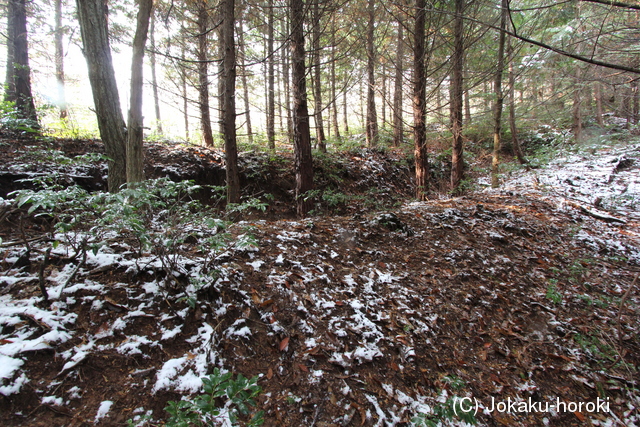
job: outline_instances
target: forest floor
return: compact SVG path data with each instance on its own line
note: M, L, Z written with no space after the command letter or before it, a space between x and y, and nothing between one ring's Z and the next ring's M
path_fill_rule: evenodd
M52 217L33 217L5 194L32 184L17 181L55 171L57 176L95 190L103 186L104 165L87 168L46 158L38 142L0 140L1 225L0 296L0 424L7 426L80 426L165 425L167 403L200 394L203 378L218 369L256 380L261 389L255 409L264 411L264 426L406 426L410 425L563 426L640 426L640 294L636 280L640 266L640 145L637 141L585 149L535 170L513 172L499 190L479 189L457 198L442 197L424 202L410 201L410 166L397 152L359 152L318 159L318 181L323 187L314 217L293 219L291 157L246 153L241 156L245 193L268 201L267 211L240 211L226 224L182 223L171 206L148 213L145 232L151 243L146 246L125 230L104 232L94 252L77 249L100 233L93 227L61 228L52 239ZM147 174L221 185L222 159L217 151L152 144L147 155ZM100 148L93 142L55 141L52 146L69 157ZM222 397L215 400L221 411L218 425L226 425L235 403ZM207 246L222 229L229 235L222 246ZM170 244L158 241L181 233L189 235ZM215 198L205 191L197 195L208 204ZM48 291L49 303L44 303L40 284Z

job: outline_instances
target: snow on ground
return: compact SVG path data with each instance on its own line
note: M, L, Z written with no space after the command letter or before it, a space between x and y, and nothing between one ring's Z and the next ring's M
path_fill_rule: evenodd
M577 202L636 219L640 219L640 146L640 142L627 145L595 145L591 147L580 147L581 152L558 157L540 169L529 171L522 170L509 176L499 191L512 191L522 194L534 192Z
M583 368L594 360L589 346L568 348L573 334L590 328L561 313L585 302L592 287L620 299L627 286L584 273L581 283L551 270L574 251L588 251L592 257L624 257L637 266L640 262L637 228L622 228L587 216L562 200L572 200L609 211L613 215L637 220L639 144L598 156L574 156L553 162L548 168L515 174L500 189L466 204L461 200L407 203L395 215L253 223L258 246L233 245L211 256L192 249L172 257L177 269L169 272L161 257L146 253L141 256L121 241L117 250L106 247L89 254L72 282L67 284L78 262L51 269L46 281L53 303L45 308L37 291L38 276L23 268L6 269L0 277L4 287L30 282L30 292L0 295L0 394L10 397L25 392L25 384L31 383L30 354L44 355L48 369L55 368L48 384L29 384L40 395L39 404L77 410L94 385L82 382L83 366L109 357L122 364L120 384L149 399L134 400L148 405L157 396L187 396L201 390L202 380L215 367L237 372L239 366L259 369L265 389L278 380L287 388L270 390L264 403L272 402L270 417L294 416L308 424L330 404L335 408L325 423L385 426L405 425L414 415L447 405L452 389L440 378L423 387L425 379L435 369L467 376L467 393L527 398L543 388L549 400L568 390L550 389L543 373L553 376L568 372L590 392L597 374ZM117 400L114 389L102 388L115 395L101 395L99 403L91 409L94 423L100 424L131 408L130 418L146 415L160 421L167 414ZM636 426L638 402L619 388L617 415L590 418L595 426L613 422ZM563 220L575 220L575 233L551 249L537 243L537 236L552 239L554 230L565 232ZM492 325L494 314L514 309L516 317ZM10 264L20 259L20 249L8 248L4 260ZM617 307L588 309L615 319ZM548 284L556 283L560 301L553 307ZM623 275L613 267L600 273L607 279ZM247 236L243 223L232 227L237 237ZM204 259L214 259L215 275L208 274ZM67 256L74 251L61 244L56 253ZM550 413L544 418L552 425L562 415ZM445 425L465 425L463 421L439 419ZM271 359L250 362L256 352ZM66 394L55 392L65 378ZM552 211L564 219L543 218ZM523 417L510 420L527 426ZM583 301L571 296L584 291ZM399 228L388 228L395 217ZM296 405L287 416L286 404ZM553 208L541 204L551 199Z

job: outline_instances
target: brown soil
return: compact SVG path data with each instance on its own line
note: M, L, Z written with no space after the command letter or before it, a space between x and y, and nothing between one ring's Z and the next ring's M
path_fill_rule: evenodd
M412 190L407 184L411 169L395 153L369 153L342 155L340 168L327 161L318 166L326 189L341 182L340 190L353 197L341 204L318 203L317 211L325 214L298 221L292 218L290 158L270 160L266 155L245 154L243 183L247 195L275 194L264 220L256 214L230 227L231 236L243 235L251 224L258 250L230 249L212 263L221 275L216 285L199 292L196 310L179 298L181 277L150 295L144 285L166 277L166 272L148 265L135 272L117 263L105 271L80 270L73 283L96 282L105 288L71 287L60 310L78 315L70 330L73 338L56 347L22 354L27 382L17 394L0 397L0 424L8 426L92 426L101 401L114 401L111 411L97 425L121 426L134 417L136 408L153 411L151 425L163 425L166 403L184 396L171 387L153 393L158 373L168 360L183 357L195 360L204 351L216 356L209 363L249 377L260 375L258 408L265 411L265 426L355 426L410 425L418 400L435 409L443 392L476 398L484 404L518 398L538 402L591 402L607 398L613 414L580 411L477 414L481 425L578 426L618 419L619 425L637 421L637 389L640 346L638 333L639 295L636 288L627 294L639 268L637 257L639 223L607 223L585 215L576 209L561 210L550 200L514 194L480 194L393 207ZM202 149L152 145L147 155L149 173L221 186L222 159L217 153ZM0 228L3 243L42 236L47 224L20 218L22 211L8 213ZM3 175L12 181L25 171L8 167L19 160L14 149L24 142L6 141L3 146ZM48 327L25 315L23 324L1 330L5 340L29 327L36 336L46 333ZM86 358L65 372L63 352L79 348L91 340L96 341ZM21 300L39 294L37 283L31 282L0 291ZM149 338L139 354L124 354L116 350L135 336ZM98 147L92 142L54 142L68 155ZM55 275L78 260L56 258L45 273ZM202 256L195 241L182 246L183 259L195 260ZM215 331L207 346L191 339L206 325ZM34 255L22 271L36 276L41 259ZM247 337L228 333L239 319L251 332ZM104 186L100 174L87 173L90 188ZM62 396L64 404L41 403L43 396ZM4 245L5 260L25 248ZM14 275L16 267L4 261L0 274ZM162 339L163 332L183 325L173 338ZM136 254L115 248L124 260L135 260ZM127 325L122 329L111 330L118 319ZM451 377L461 380L459 389L450 382ZM33 242L32 247L44 249L45 243Z

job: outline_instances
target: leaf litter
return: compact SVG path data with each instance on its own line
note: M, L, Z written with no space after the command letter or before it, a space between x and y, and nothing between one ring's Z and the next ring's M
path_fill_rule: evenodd
M640 294L631 284L640 267L640 249L637 204L638 165L616 170L614 159L637 157L637 146L622 153L558 163L549 170L513 177L503 188L458 198L406 203L390 212L362 211L350 215L315 217L303 220L247 220L229 226L232 242L250 230L257 245L247 248L232 244L212 256L200 250L196 242L185 242L176 256L177 271L167 271L156 256L138 253L126 239L88 256L83 266L69 256L73 248L57 247L58 261L47 269L46 283L53 303L44 306L38 289L38 266L42 261L47 242L31 242L31 266L17 266L25 247L5 244L0 283L0 419L3 425L122 425L146 413L148 426L162 424L166 402L201 391L201 379L215 368L258 377L264 391L257 404L265 413L265 425L301 426L404 426L420 413L442 425L467 425L460 417L441 415L454 396L478 403L478 425L639 426L638 362L640 358L638 319ZM548 402L606 402L608 411L573 410L489 411L496 402L537 403L536 409ZM613 223L586 213L566 201L572 201L626 220ZM604 187L617 194L625 187L625 203L616 211L616 199ZM368 159L369 170L384 168ZM591 178L584 178L589 170L600 171ZM14 234L4 229L4 241Z

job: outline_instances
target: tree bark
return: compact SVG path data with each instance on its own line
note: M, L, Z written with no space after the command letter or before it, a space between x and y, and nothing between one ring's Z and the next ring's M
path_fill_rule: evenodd
M513 64L513 52L511 44L511 37L509 37L507 47L507 57L509 61L509 120L513 149L521 165L527 164L528 162L524 155L518 138L515 114L515 76Z
M404 35L404 24L402 18L398 18L397 50L396 53L396 66L395 73L393 109L393 123L394 131L393 144L397 147L401 145L403 141L403 115L402 106L403 84L403 70L404 43L403 39Z
M575 80L575 87L573 95L572 118L573 121L572 126L572 130L574 135L575 141L579 143L581 141L583 124L582 123L582 71L580 66L576 66L574 78Z
M453 134L452 153L451 187L454 194L459 192L461 183L463 179L463 145L462 124L463 102L463 67L464 47L463 16L465 5L465 0L455 0L454 35L454 51L452 57L451 108L452 134Z
M416 183L416 198L419 200L427 200L428 180L429 171L428 164L428 156L426 144L426 64L425 56L426 54L425 39L426 11L426 0L416 0L414 39L414 67L413 84L414 148Z
M198 30L198 47L197 52L199 85L198 89L199 95L199 100L200 118L204 144L209 147L213 147L214 143L212 132L209 97L208 60L208 45L209 19L208 0L198 0L197 22Z
M381 97L381 126L384 131L387 123L386 118L387 89L387 81L386 68L384 62L381 65L381 93L380 91Z
M596 121L600 127L604 127L603 113L602 90L602 85L599 80L594 83L594 94L596 105Z
M108 165L108 191L117 192L126 182L126 127L122 113L118 91L113 66L107 26L107 10L103 0L76 0L84 53L86 59L100 134L105 147L106 154L109 158Z
M239 29L238 36L238 46L240 55L241 79L243 90L245 116L245 120L248 140L250 144L253 144L253 136L251 119L250 110L249 91L247 78L246 57L246 53L243 34L244 32L242 16L240 16L238 20L238 25Z
M332 116L333 126L335 134L335 139L340 140L341 139L339 127L338 122L338 105L336 91L336 39L335 35L336 31L335 24L335 16L332 16L331 21L331 64L330 68L331 78L331 88L332 112Z
M15 102L15 85L14 72L15 50L15 11L13 10L16 6L15 0L9 0L7 7L7 50L6 52L7 58L5 74L4 94L3 98L4 102Z
M222 116L222 126L226 159L227 197L227 203L240 203L240 187L237 156L236 125L235 96L236 68L235 40L234 39L235 17L235 0L223 0L221 5L222 9L222 33L223 35L222 44L224 51L223 59Z
M163 135L163 131L161 119L160 104L159 100L158 85L156 65L156 60L155 25L155 14L152 12L150 19L149 37L150 47L150 65L152 81L152 89L154 101L154 105L156 124L156 133L159 135Z
M153 0L138 0L138 6L137 25L132 47L133 47L132 66L130 88L130 106L128 118L128 129L126 153L127 158L126 165L127 182L128 184L144 181L143 136L143 117L142 113L143 93L143 61L146 42L153 5Z
M321 58L320 53L320 18L319 4L320 0L314 0L313 7L313 49L314 77L315 81L314 86L314 114L316 129L316 135L318 148L322 153L326 152L326 140L322 115L322 94L321 73L320 62Z
M267 115L266 119L268 147L271 150L275 150L275 97L274 80L275 76L274 67L275 62L274 45L274 7L273 0L269 0L267 5L268 9L267 42Z
M293 138L293 123L291 105L290 73L290 58L288 50L283 50L282 55L283 62L282 67L284 87L285 107L287 118L287 140L290 144ZM290 23L287 18L285 24L285 34L289 34L290 27Z
M7 43L8 47L7 64L7 90L5 94L5 101L15 102L18 118L29 120L32 128L39 129L38 117L33 99L31 84L31 76L29 64L28 39L26 9L26 0L8 0L8 35Z
M368 0L368 21L366 45L367 47L367 106L366 125L366 141L368 146L372 147L376 145L378 136L378 132L377 115L375 101L375 47L374 43L375 27L375 0Z
M502 0L502 6L500 23L500 27L497 64L497 68L495 78L495 94L494 117L493 153L492 158L491 184L493 189L499 187L499 157L501 146L501 127L503 104L503 100L502 80L504 69L504 54L505 46L508 0Z
M54 9L55 7L54 18L55 23L54 32L55 54L55 73L58 93L57 100L58 107L60 111L59 116L61 120L63 120L68 117L68 108L66 100L65 91L64 57L63 37L62 16L62 0L55 0Z
M344 129L344 133L345 135L349 135L348 114L348 113L347 91L348 90L343 90L343 115Z
M181 57L181 61L179 63L179 71L181 80L181 84L183 105L183 117L185 129L185 139L188 143L190 139L189 124L188 104L189 102L188 97L186 68L184 65L185 56L184 53L184 46L183 48Z
M304 35L303 29L304 15L304 0L290 0L291 26L292 77L293 95L294 152L295 164L297 215L303 217L307 215L313 203L306 193L313 189L313 169L308 108L307 104Z

